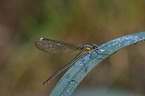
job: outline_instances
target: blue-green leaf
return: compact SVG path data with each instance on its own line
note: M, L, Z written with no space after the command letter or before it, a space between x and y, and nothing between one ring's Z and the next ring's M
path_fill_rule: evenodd
M97 65L103 60L107 57L113 54L123 48L129 45L139 43L137 42L145 40L145 32L140 32L142 33L138 33L124 36L110 41L106 43L99 46L97 51L99 54L99 55L94 52L93 53L90 60L89 56L90 58L90 54L89 54L75 63L64 75L57 84L51 93L50 96L70 96L75 89L87 74ZM84 61L85 66L87 67L87 71L86 72L85 68L83 64L83 63ZM83 62L82 61L83 59Z

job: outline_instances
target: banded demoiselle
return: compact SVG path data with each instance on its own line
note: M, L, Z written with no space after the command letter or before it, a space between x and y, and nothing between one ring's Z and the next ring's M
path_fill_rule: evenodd
M98 49L96 44L93 44L93 46L80 44L72 43L66 43L58 41L45 38L38 38L40 39L36 40L35 44L37 48L47 53L57 55L66 55L78 52L79 51L80 51L78 55L76 55L76 57L62 67L51 76L46 80L44 81L43 85L47 84L49 81L59 74L70 66L74 64L78 59L83 57L84 56L86 55L84 54L91 52L89 51L97 50ZM97 51L95 51L97 53L98 55Z

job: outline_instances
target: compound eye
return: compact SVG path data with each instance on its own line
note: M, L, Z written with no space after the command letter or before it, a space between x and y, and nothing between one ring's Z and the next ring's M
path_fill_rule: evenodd
M95 44L93 44L92 48L93 46L93 49L98 49L98 46Z

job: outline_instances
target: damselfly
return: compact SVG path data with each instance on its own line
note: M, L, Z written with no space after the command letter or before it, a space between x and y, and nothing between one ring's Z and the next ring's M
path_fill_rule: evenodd
M40 39L36 40L35 44L37 48L47 53L57 55L66 55L78 52L79 51L80 51L78 55L73 59L65 65L62 67L51 76L45 81L44 81L43 85L47 84L48 82L63 71L67 68L72 65L80 58L84 56L85 56L85 54L90 52L94 50L95 50L96 53L98 54L96 50L97 50L98 49L96 44L93 44L93 46L80 44L72 43L66 43L58 41L45 38L38 38Z

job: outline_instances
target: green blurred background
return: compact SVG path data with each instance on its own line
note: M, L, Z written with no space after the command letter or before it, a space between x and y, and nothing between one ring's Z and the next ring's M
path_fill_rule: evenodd
M68 56L53 56L43 52L36 48L34 43L37 38L43 37L57 40L70 43L74 43L91 44L95 43L99 45L121 36L138 32L145 31L145 5L144 0L41 0L1 0L0 3L0 96L48 96L58 81L65 72L62 73L55 78L46 86L42 85L43 81L45 80L61 67L72 59L76 54ZM84 93L83 88L87 88L86 92L93 89L97 92L98 88L104 94L105 91L108 95L97 95L100 96L109 96L108 91L112 89L117 89L133 93L141 94L145 94L145 42L141 42L136 45L132 45L123 49L106 59L90 72L87 76L81 83L76 90L74 94L78 92L76 91L83 89L80 92ZM132 95L121 95L124 96L134 96ZM73 95L76 96L82 96L80 95ZM119 91L113 91L114 93Z

